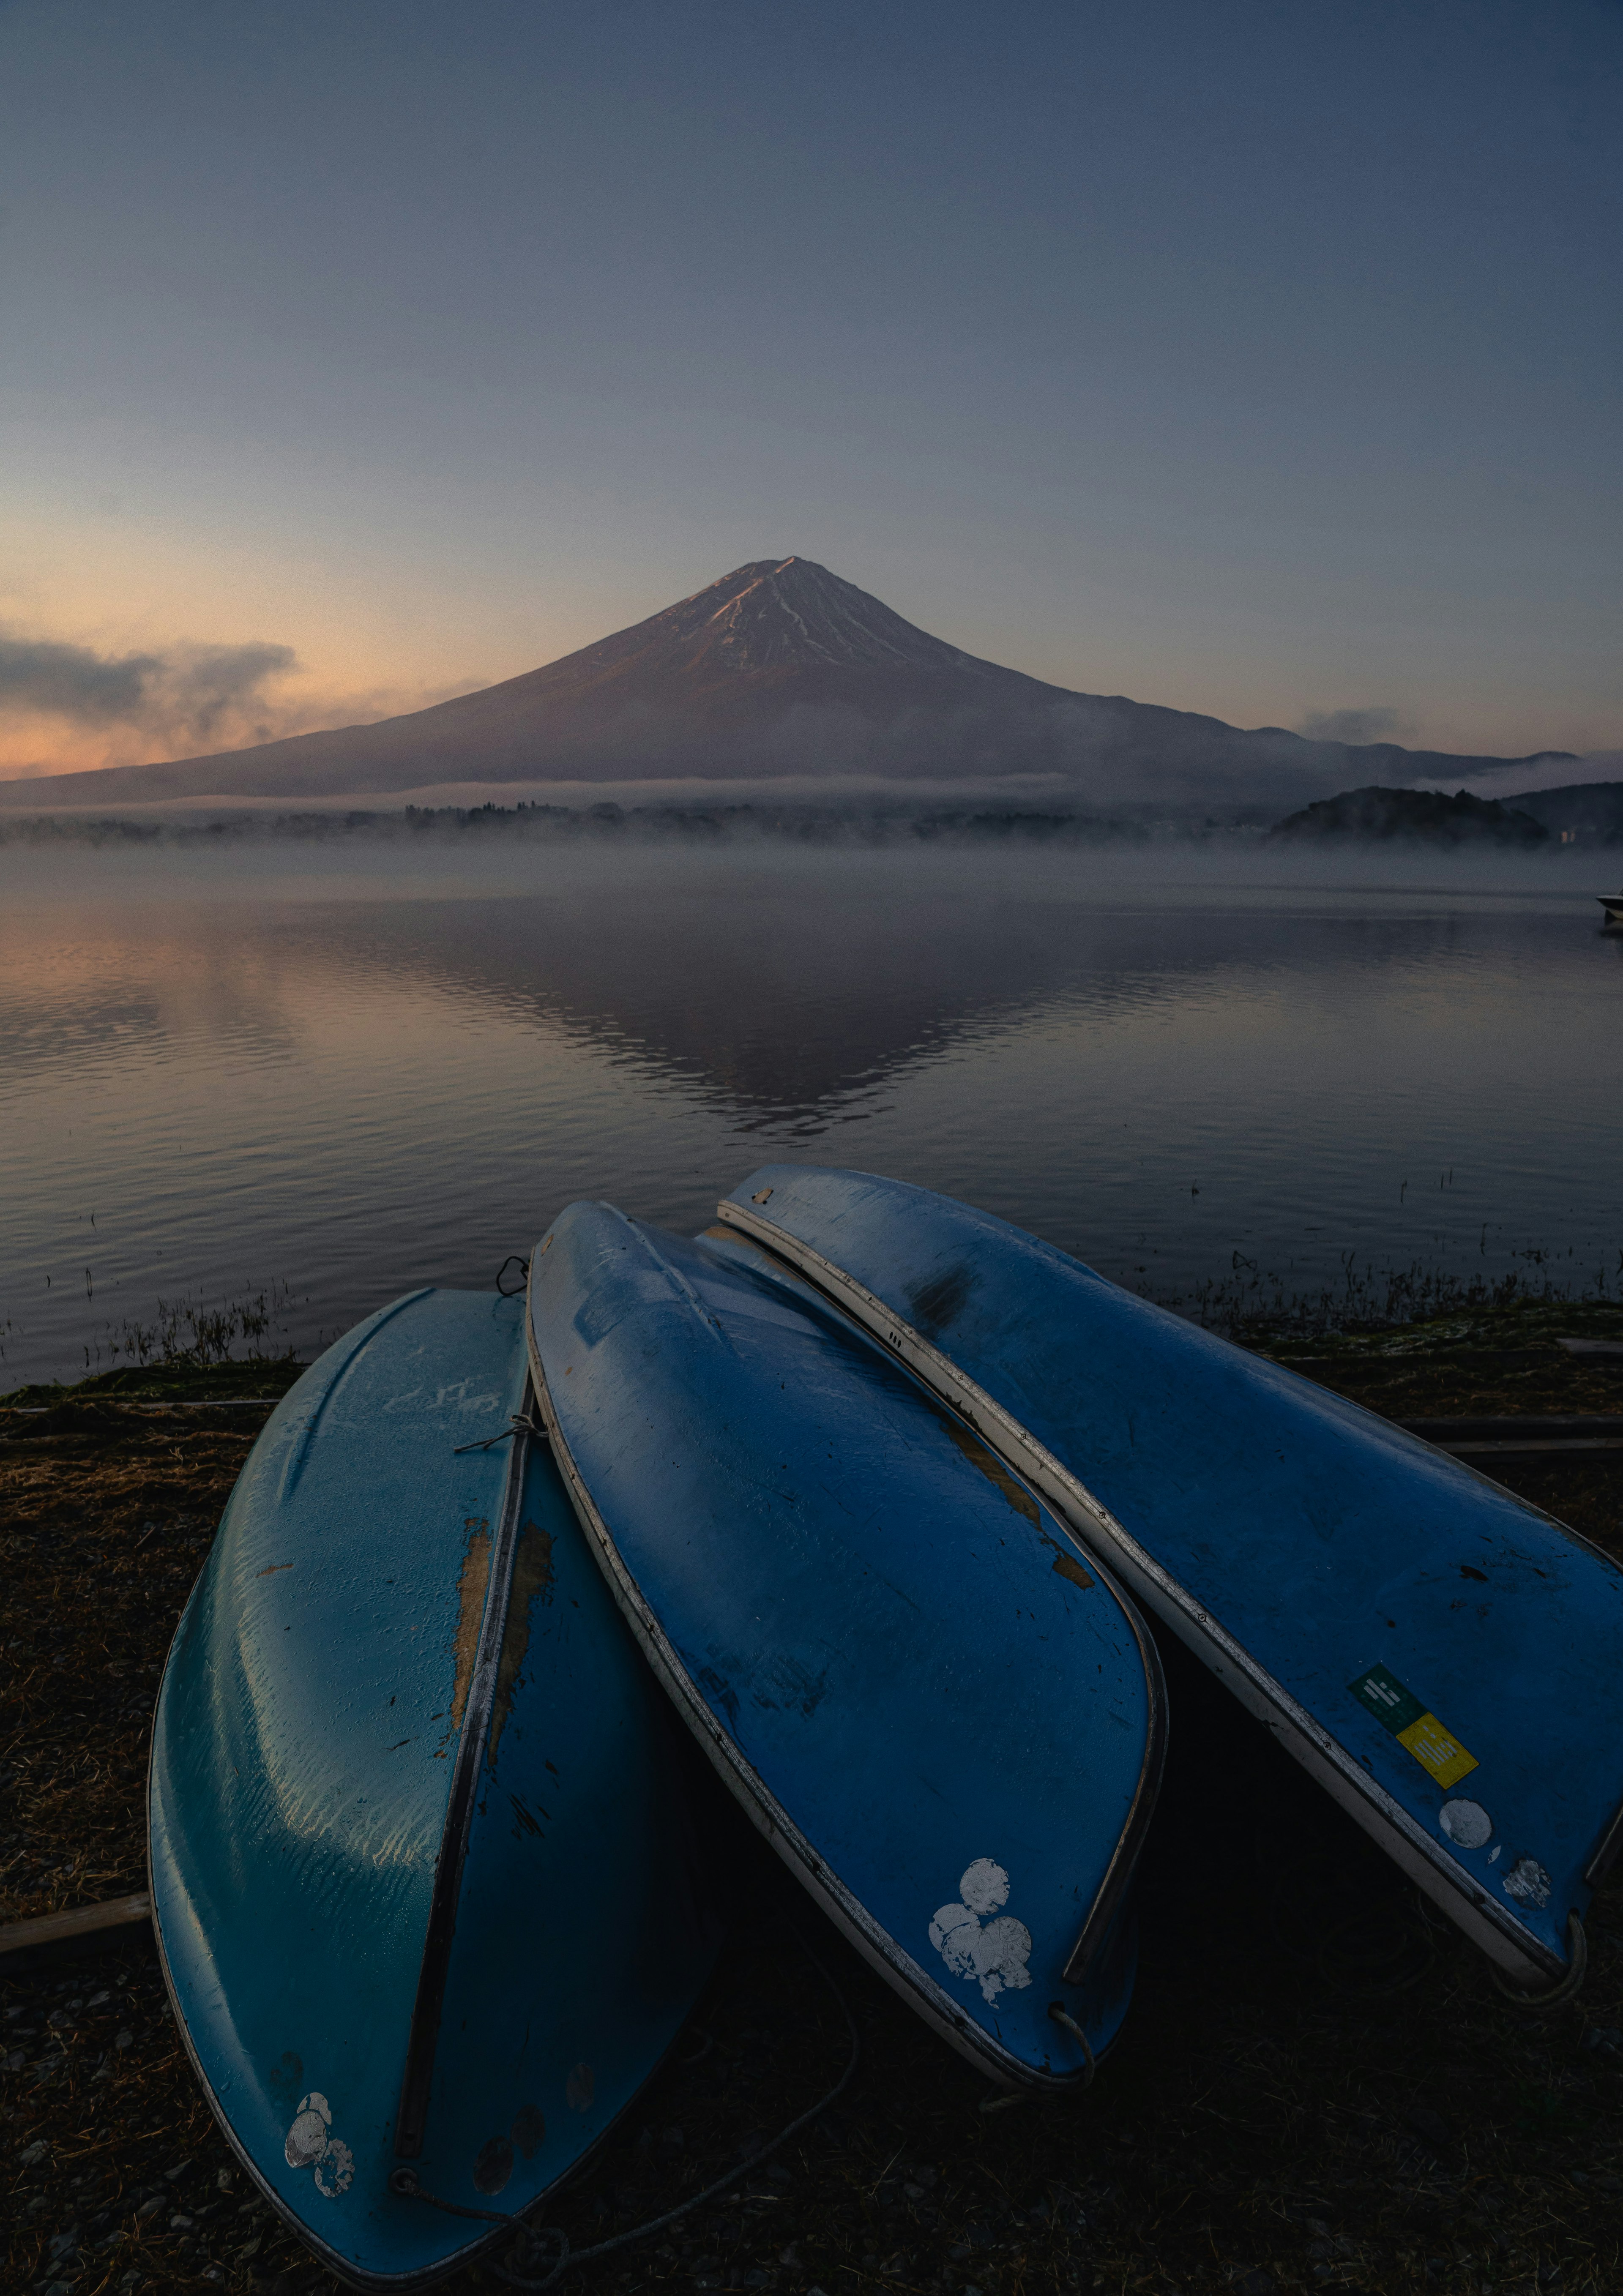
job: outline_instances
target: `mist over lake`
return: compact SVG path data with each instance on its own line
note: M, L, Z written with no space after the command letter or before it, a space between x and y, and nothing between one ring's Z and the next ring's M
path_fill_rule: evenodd
M1274 1273L1297 1291L1342 1281L1344 1265L1618 1282L1623 1207L1617 1132L1623 936L1601 932L1587 870L1515 860L1474 868L1416 859L1386 883L1228 852L581 851L360 849L266 846L225 855L0 854L0 1376L5 1383L102 1367L163 1300L219 1302L265 1290L285 1300L279 1338L309 1350L393 1295L426 1283L486 1288L573 1197L593 1195L678 1229L704 1226L718 1195L758 1161L783 1156L881 1170L972 1201L1038 1233L1122 1282L1193 1306L1201 1285Z

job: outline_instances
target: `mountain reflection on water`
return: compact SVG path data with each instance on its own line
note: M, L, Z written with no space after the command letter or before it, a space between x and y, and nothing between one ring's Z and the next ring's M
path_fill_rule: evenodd
M578 1033L611 1057L630 1059L713 1097L742 1124L816 1123L907 1064L943 1050L968 1028L1004 1025L1071 988L1088 968L1087 955L1045 910L1016 901L913 895L902 900L817 899L776 888L705 898L654 893L606 910L601 897L517 904L444 902L431 912L389 909L369 915L354 960L381 963L521 1022L544 1019Z
M582 871L558 861L531 890L305 885L176 883L163 900L90 900L76 887L0 922L0 1381L84 1368L83 1348L166 1296L226 1294L281 1280L296 1297L291 1334L305 1347L415 1282L485 1283L575 1194L604 1195L648 1218L693 1227L749 1166L779 1152L882 1168L979 1201L1127 1280L1171 1295L1253 1258L1304 1283L1335 1275L1341 1253L1503 1269L1529 1247L1553 1251L1581 1281L1623 1246L1614 1078L1623 936L1601 936L1567 893L1367 892L1124 882L1110 863L955 857L921 865L882 856Z

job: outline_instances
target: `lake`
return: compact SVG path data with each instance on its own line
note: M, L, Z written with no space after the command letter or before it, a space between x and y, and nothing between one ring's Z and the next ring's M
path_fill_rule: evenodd
M746 1170L772 1157L856 1165L947 1190L1033 1229L1121 1281L1189 1305L1204 1283L1340 1286L1347 1265L1623 1283L1623 934L1601 931L1589 874L1381 885L1296 881L1238 855L832 851L758 847L720 853L545 849L422 856L267 848L244 855L0 854L0 1385L111 1365L113 1342L169 1304L276 1293L279 1341L309 1349L398 1292L425 1282L484 1288L580 1194L691 1231Z

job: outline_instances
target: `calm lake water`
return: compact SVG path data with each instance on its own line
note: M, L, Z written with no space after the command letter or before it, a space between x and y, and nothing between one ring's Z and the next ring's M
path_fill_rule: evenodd
M1340 1279L1341 1260L1500 1274L1538 1254L1566 1281L1623 1283L1623 935L1603 933L1590 883L1389 888L1232 882L1240 872L1140 856L539 852L406 859L340 850L212 857L192 873L159 856L51 860L11 847L0 863L0 1385L109 1364L111 1340L168 1300L214 1300L284 1286L283 1337L309 1349L404 1289L426 1282L488 1288L505 1253L526 1251L563 1202L587 1193L684 1230L705 1225L718 1194L768 1157L858 1165L954 1193L1038 1232L1119 1279L1170 1298L1255 1266L1298 1290Z

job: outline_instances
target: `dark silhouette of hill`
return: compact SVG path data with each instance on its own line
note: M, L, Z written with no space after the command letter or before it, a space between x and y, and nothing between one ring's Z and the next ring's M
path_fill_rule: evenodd
M1543 824L1551 833L1572 832L1583 844L1623 844L1623 781L1566 786L1512 796L1504 800Z
M1304 843L1353 840L1371 842L1410 841L1439 847L1481 846L1525 849L1546 843L1550 832L1540 823L1499 801L1482 800L1462 791L1451 797L1430 791L1371 786L1346 791L1313 804L1275 824L1269 833L1269 841Z
M190 759L0 783L0 803L34 808L200 797L292 798L411 790L459 783L700 777L745 780L847 775L990 780L1013 773L1061 775L1092 800L1172 807L1297 804L1364 769L1417 780L1522 762L1311 741L1275 726L1243 731L1216 718L1113 696L1082 695L968 654L910 624L880 601L807 559L751 562L672 607L537 670L406 716Z

